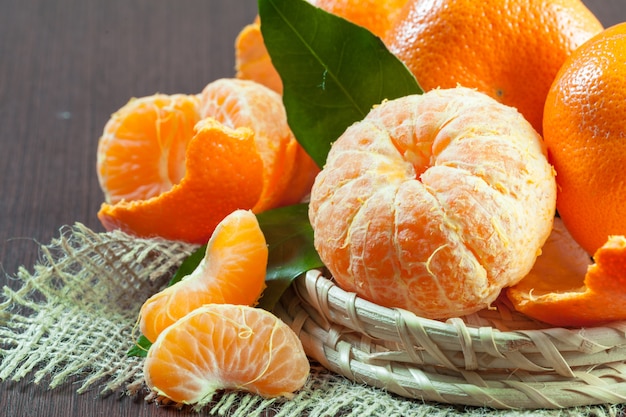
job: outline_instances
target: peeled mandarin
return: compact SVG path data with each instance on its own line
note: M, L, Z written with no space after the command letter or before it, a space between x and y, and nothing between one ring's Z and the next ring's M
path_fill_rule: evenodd
M529 272L551 230L555 212L556 196L555 175L550 165L540 136L518 111L474 90L459 87L432 91L384 102L372 109L365 119L350 126L332 146L325 166L317 177L311 193L309 216L314 232L314 245L339 286L381 305L407 309L423 317L441 319L468 314L490 306L504 287L517 283Z

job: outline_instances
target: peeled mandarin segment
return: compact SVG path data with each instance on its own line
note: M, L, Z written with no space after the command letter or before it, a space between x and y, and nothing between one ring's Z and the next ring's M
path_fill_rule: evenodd
M256 213L280 206L289 194L288 202L295 200L300 201L309 191L318 169L310 158L300 147L288 125L286 113L280 95L266 87L253 81L232 79L221 79L210 83L203 89L201 96L201 116L214 118L232 128L247 127L254 131L256 147L263 162L263 190L259 199L252 209Z
M421 87L426 91L437 88L452 88L458 85L476 89L505 104L516 107L541 134L543 105L550 86L557 72L569 54L591 37L603 29L602 24L580 0L553 0L539 1L517 0L488 0L484 1L466 0L409 0L385 35L384 40L390 51L406 64L416 77Z
M196 133L187 146L185 162L185 175L180 182L167 191L146 200L121 201L115 204L103 204L98 214L99 219L107 230L120 229L142 237L158 236L173 240L180 240L195 243L206 243L218 223L227 215L237 209L249 209L257 203L262 191L263 164L256 149L254 134L250 129L244 128L233 130L211 118L201 120L196 127Z
M507 296L517 310L528 316L552 325L570 327L595 326L612 321L626 319L626 238L622 236L611 236L604 245L600 247L594 256L595 263L593 265L586 253L571 237L564 227L556 228L546 245L544 251L531 271L520 283L507 289Z
M204 405L208 403L215 392L221 389L244 390L267 397L290 396L304 385L308 377L310 366L300 341L291 328L267 311L246 306L210 304L197 309L166 329L151 347L144 364L144 373L147 386L160 394L180 403Z
M194 126L200 119L198 97L191 95L158 95L133 99L111 116L105 127L98 144L97 159L97 172L99 181L107 203L114 204L122 200L134 200L147 199L169 190L184 176L184 165L185 150L193 135Z
M555 212L556 189L553 170L548 163L540 137L517 111L473 90L456 88L406 97L385 102L376 107L360 122L354 124L333 144L325 167L317 177L311 193L309 215L314 231L314 244L321 258L339 285L383 306L404 308L427 318L441 319L468 314L486 307L496 299L501 289L517 282L528 273L550 232Z
M320 170L316 163L300 145L295 140L288 145L287 155L294 155L290 162L291 167L285 167L286 172L292 171L285 188L277 205L280 207L299 203L303 201L309 193L316 176Z
M218 225L209 240L204 258L194 271L175 284L166 288L148 299L142 306L140 313L140 328L144 336L153 343L163 330L188 313L201 306L209 303L253 305L258 301L265 287L265 280L268 255L268 250L266 242L255 215L249 210L237 210L224 218Z

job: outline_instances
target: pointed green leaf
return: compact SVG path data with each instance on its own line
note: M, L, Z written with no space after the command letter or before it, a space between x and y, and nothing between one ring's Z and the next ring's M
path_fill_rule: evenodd
M256 215L267 242L269 248L266 287L258 306L267 310L272 310L275 304L295 278L311 269L324 267L313 245L313 231L308 218L308 204L299 204L271 210Z
M192 273L203 259L206 251L206 245L202 245L191 253L180 265L173 276L169 281L168 286L172 286L183 278L183 277ZM128 356L146 357L148 350L152 344L144 335L140 335L135 344L127 353Z
M289 124L298 141L321 168L324 164L331 145L349 125L364 118L373 106L385 100L422 92L415 78L403 63L389 51L380 39L364 28L314 6L303 0L258 0L261 31L272 62L283 82L283 97Z
M132 357L146 357L149 349L152 344L143 334L137 340L135 345L127 352L127 356Z
M191 274L197 267L205 256L207 246L206 244L201 246L195 250L184 260L176 271L174 275L171 279L168 285L169 286L173 285L177 282L181 280L185 276Z

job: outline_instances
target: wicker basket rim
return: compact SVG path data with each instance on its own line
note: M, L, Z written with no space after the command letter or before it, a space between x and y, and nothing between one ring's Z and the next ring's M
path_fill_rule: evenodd
M445 322L422 318L404 310L379 306L342 289L319 270L312 270L297 278L287 294L281 298L276 311L300 336L307 354L329 369L358 382L382 388L403 396L429 401L500 408L558 408L584 405L626 402L626 322L618 322L595 328L571 329L544 327L504 308L500 323L491 310L467 317L450 319ZM529 328L521 330L514 327L517 323ZM504 330L488 325L498 322Z
M296 286L298 293L332 321L336 321L374 337L378 337L390 330L395 334L399 322L423 327L434 339L442 343L458 339L460 334L478 342L485 339L485 332L500 345L505 345L512 349L529 350L541 343L541 335L548 336L556 342L559 350L575 349L584 354L589 354L626 344L626 321L618 321L595 327L576 328L551 327L513 311L503 303L498 305L499 311L491 309L482 311L466 317L451 318L445 321L440 321L421 317L409 311L398 308L388 308L369 301L352 292L345 291L324 275L320 269L309 270L297 283L301 284ZM302 291L302 282L306 291ZM501 315L494 319L493 315Z

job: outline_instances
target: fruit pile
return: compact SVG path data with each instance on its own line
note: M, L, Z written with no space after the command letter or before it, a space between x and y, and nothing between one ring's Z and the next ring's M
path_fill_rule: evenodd
M352 32L377 44L402 65L424 92L395 98L384 96L385 80L379 80L382 99L369 104L364 115L331 140L327 154L294 134L297 117L287 119L296 96L291 88L309 83L317 89L308 98L334 93L342 75L326 65L321 81L275 50L286 45L270 40L278 18L270 13L288 0L259 1L259 18L243 29L235 42L236 74L232 79L215 80L197 95L163 95L134 99L113 115L105 127L98 149L98 175L106 199L98 215L106 229L118 228L138 236L155 236L207 245L204 259L192 273L146 301L140 313L140 329L151 344L145 364L146 383L159 394L183 403L206 403L218 389L244 389L267 396L290 395L304 385L310 366L296 335L276 317L254 306L265 288L268 247L255 215L307 200L315 250L339 286L379 305L404 308L426 318L439 319L462 316L489 307L498 296L507 296L519 312L550 325L579 327L626 319L626 184L621 173L626 150L626 23L605 29L580 0L395 1L319 0L314 7L303 0L289 0L291 6L311 14L311 21L331 18L346 36L321 40L340 51ZM352 80L340 87L360 100L368 84ZM340 102L318 124L343 116ZM331 59L345 65L348 54ZM323 62L322 53L305 51Z

